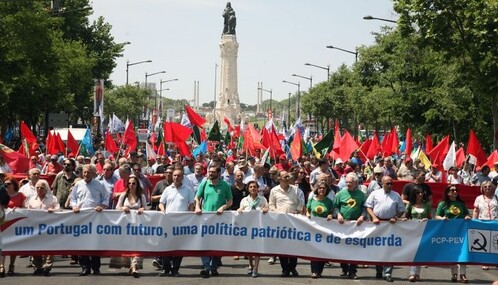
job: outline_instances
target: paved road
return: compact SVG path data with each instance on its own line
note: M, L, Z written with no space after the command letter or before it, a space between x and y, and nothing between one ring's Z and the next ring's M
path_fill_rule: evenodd
M50 283L50 285L64 285L68 284L75 285L83 284L102 285L116 285L120 283L131 284L217 284L270 284L274 285L311 284L392 284L375 278L375 266L359 269L358 275L360 279L356 280L350 280L339 277L341 270L337 263L325 268L322 279L311 279L309 262L305 260L299 260L298 267L299 277L280 278L280 264L269 265L266 258L262 259L260 266L260 277L255 279L247 276L247 259L234 260L230 257L223 257L224 266L219 269L220 276L202 279L199 274L201 267L200 258L194 257L184 258L181 270L182 277L158 277L159 270L152 266L152 259L148 258L144 260L144 268L141 272L140 278L136 279L128 275L126 269L112 269L108 267L109 258L102 258L101 276L94 275L81 277L77 274L81 271L78 266L69 264L69 259L57 257L50 277L34 276L32 268L25 268L28 263L28 258L18 258L16 262L16 276L8 276L0 280L0 284L37 284ZM449 268L435 267L422 268L421 276L424 280L416 283L431 284L451 284ZM470 280L469 284L491 284L493 280L498 280L498 268L494 267L487 271L483 271L480 266L468 266L467 275ZM394 284L414 284L407 281L408 273L408 267L396 266L394 272Z

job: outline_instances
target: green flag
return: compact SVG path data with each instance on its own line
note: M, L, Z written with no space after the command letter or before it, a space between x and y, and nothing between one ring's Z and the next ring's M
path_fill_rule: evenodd
M197 144L201 144L201 138L200 131L198 127L194 125L192 128L193 130L192 136L197 143Z
M222 135L221 134L219 126L218 121L215 121L214 125L213 126L209 132L208 136L208 140L211 141L222 141L223 139Z
M326 135L326 136L321 139L318 143L314 145L315 150L320 153L322 153L322 150L325 149L329 148L331 146L333 141L334 131L332 128Z
M231 136L229 131L227 131L224 138L224 145L227 146L230 144L231 140Z

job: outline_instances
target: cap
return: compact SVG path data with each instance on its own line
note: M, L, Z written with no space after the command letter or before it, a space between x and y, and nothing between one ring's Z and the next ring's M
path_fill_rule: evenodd
M155 161L155 158L154 157L150 157L149 156L148 161Z
M240 169L241 168L247 166L247 161L245 159L241 159L238 161L238 165Z
M285 154L281 154L279 157L280 160L286 160L287 158Z
M255 160L255 158L251 156L247 158L249 159L247 160Z
M337 158L335 162L335 166L336 165L344 163L341 158Z
M405 158L404 162L407 163L412 162L412 159L410 157L406 157L408 158Z
M382 168L377 166L377 167L374 168L374 174L383 174L384 172Z

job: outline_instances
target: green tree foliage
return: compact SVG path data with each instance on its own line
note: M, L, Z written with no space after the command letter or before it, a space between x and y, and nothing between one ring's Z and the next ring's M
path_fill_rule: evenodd
M110 114L114 113L120 118L126 118L133 119L137 118L142 115L145 107L148 107L149 101L145 98L147 98L147 94L145 90L133 85L123 85L125 86L120 86L106 92L105 105L106 113ZM152 103L149 107L154 105Z
M61 1L61 7L57 10L50 10L50 1L22 0L24 1L0 1L0 65L2 69L0 76L0 113L0 125L4 126L23 119L32 125L47 123L43 119L47 113L64 111L70 114L71 121L76 121L78 117L83 117L84 109L92 106L94 78L107 78L115 66L115 59L121 55L123 44L114 44L110 31L110 26L101 18L91 25L87 22L91 11L88 0L71 0Z
M454 64L453 69L461 75L459 79L470 92L471 106L477 112L466 118L471 118L468 123L468 127L475 129L479 137L483 138L486 144L490 145L492 140L496 149L496 134L498 134L498 83L496 79L498 75L498 38L496 37L498 29L498 2L494 0L456 0L452 1L438 0L427 1L421 0L397 0L394 5L395 9L400 15L399 28L403 36L409 36L415 34L419 35L417 43L421 48L432 48L441 52L441 56L446 61Z

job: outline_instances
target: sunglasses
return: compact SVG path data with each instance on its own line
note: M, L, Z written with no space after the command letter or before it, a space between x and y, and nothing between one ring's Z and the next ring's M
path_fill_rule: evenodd
M132 185L136 185L136 182L130 182L127 184Z
M388 183L384 183L384 185L392 185L392 182L386 182Z
M10 182L6 182L5 181L4 185L8 186L13 184Z
M450 189L449 192L458 192L457 189Z

